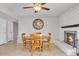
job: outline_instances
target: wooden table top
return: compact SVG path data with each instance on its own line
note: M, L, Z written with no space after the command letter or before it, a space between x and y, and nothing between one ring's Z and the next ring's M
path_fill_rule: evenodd
M48 36L41 36L41 40L43 41L47 41L48 40ZM32 37L28 36L26 38L27 41L31 40L31 38Z

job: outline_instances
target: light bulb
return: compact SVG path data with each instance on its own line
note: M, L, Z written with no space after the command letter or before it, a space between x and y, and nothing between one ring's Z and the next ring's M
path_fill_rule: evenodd
M40 11L41 9L41 4L40 3L36 3L34 7L34 8L36 11Z
M40 11L41 9L41 7L37 6L33 8L37 11Z

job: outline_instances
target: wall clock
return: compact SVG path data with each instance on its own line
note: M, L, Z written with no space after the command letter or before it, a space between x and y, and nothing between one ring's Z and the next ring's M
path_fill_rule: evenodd
M43 20L39 19L35 19L33 22L33 27L38 30L42 29L44 25L44 24Z

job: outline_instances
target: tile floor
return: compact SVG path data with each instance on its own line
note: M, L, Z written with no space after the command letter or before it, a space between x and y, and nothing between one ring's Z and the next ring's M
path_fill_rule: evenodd
M16 41L11 41L5 44L1 45L0 46L0 56L31 56L31 54L30 47L26 48L22 48L22 45L21 44L17 44ZM38 49L35 51L34 56L64 56L65 54L53 44L51 48L49 50L46 46L45 48L47 48L42 52L40 53Z

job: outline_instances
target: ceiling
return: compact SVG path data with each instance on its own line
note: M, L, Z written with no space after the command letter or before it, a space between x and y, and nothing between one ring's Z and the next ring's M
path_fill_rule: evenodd
M0 3L0 11L12 17L18 19L16 18L23 17L27 17L36 15L41 16L47 16L45 17L50 16L59 16L66 12L67 11L71 8L77 5L77 3L49 3L48 2L47 7L51 9L49 11L41 10L40 12L36 13L34 13L34 9L23 9L24 6L30 6L34 4L30 3Z

